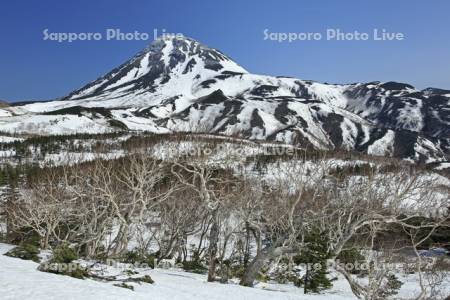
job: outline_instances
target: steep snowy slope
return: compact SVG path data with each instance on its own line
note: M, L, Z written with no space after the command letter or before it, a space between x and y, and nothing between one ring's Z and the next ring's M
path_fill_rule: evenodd
M189 38L162 38L155 41L148 47L131 59L102 77L71 93L63 99L68 101L57 101L43 104L35 103L23 106L28 110L34 112L39 112L76 105L91 107L132 107L156 104L169 98L194 98L192 87L199 83L224 72L239 73L246 73L247 71L235 63L229 58L217 50L209 48Z
M117 130L143 130L158 132L192 131L236 135L251 139L265 139L324 149L337 149L354 150L376 155L388 155L424 161L447 160L450 150L450 91L436 89L416 90L410 85L392 82L381 83L377 82L340 85L322 83L285 77L276 77L251 74L220 52L188 38L165 37L158 39L131 59L102 77L71 93L60 101L38 102L12 107L3 108L0 117L0 130L44 134L83 132L105 132Z

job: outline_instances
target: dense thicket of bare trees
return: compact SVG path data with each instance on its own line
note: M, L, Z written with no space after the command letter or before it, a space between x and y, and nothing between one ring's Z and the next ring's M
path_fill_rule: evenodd
M118 257L133 248L143 253L154 253L158 259L176 258L180 261L194 261L205 264L208 270L208 281L227 280L232 266L237 264L243 268L240 278L241 285L252 286L263 268L286 257L291 264L293 256L309 246L304 237L315 230L326 240L327 253L332 266L347 279L355 295L362 299L384 299L391 272L385 264L404 249L410 249L420 283L420 292L415 299L427 299L435 286L426 280L431 278L418 251L436 231L449 226L448 213L448 199L442 198L442 193L437 193L433 181L409 169L400 169L390 172L380 172L373 169L356 176L334 176L326 160L309 161L301 160L284 161L266 172L240 172L222 159L220 166L204 159L175 158L164 161L155 159L144 153L135 153L125 158L107 161L100 160L71 166L43 169L39 176L22 187L14 203L4 207L8 220L9 231L22 233L29 230L39 237L41 248L46 249L64 242L74 245L81 254L88 258L105 257ZM366 254L368 280L362 281L336 262L342 253L350 249L355 249ZM389 239L383 236L388 231Z

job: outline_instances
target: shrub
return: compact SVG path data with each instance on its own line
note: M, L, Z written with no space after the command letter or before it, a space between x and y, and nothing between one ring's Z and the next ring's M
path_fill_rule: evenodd
M340 263L345 265L350 264L354 266L355 267L351 270L348 271L352 274L363 274L363 270L360 270L362 269L357 266L359 266L365 262L365 257L361 254L359 250L355 248L350 248L352 249L343 250L337 257L337 259Z
M36 262L40 262L40 259L38 255L40 251L39 252L39 248L34 245L30 244L23 244L12 249L5 254L6 256L18 258L25 260L31 260Z
M154 269L154 262L156 257L152 254L144 254L140 253L137 251L129 251L124 254L122 258L122 262L136 265L137 264L141 265L141 266L145 264L146 265L151 268Z
M283 270L279 270L278 272L271 274L271 277L267 277L263 274L259 273L257 277L258 280L263 282L268 280L270 278L274 279L277 283L282 284L286 284L290 282L295 282L296 278L291 273L284 269Z
M230 268L230 275L231 277L240 278L244 275L245 271L245 266L243 265L232 265Z
M142 282L150 284L153 284L154 282L154 281L149 275L145 275L142 277L131 278L130 280L134 282Z
M76 252L66 244L63 244L59 246L53 251L53 255L51 261L51 262L56 263L70 263L73 261L78 259L78 256Z
M305 294L309 292L317 293L321 291L332 287L332 282L327 276L328 274L326 261L329 257L327 235L317 230L313 230L304 237L304 240L307 246L299 254L294 257L294 262L297 264L304 264L306 267L306 274L296 285L303 285Z
M131 285L129 285L124 282L120 283L114 284L114 286L128 289L134 291L134 287Z
M138 272L130 269L126 270L123 272L127 275L132 276L130 275L135 275L139 274Z
M72 263L79 258L76 252L66 244L61 244L54 249L53 254L50 260L41 264L38 268L39 271L69 276L79 279L83 279L89 276L88 269L76 263Z
M74 263L62 263L50 262L46 262L39 265L38 270L44 272L45 272L62 275L73 277L79 279L83 279L90 276L89 275L88 269L78 264Z
M393 296L397 294L403 284L394 274L390 274L387 276L387 280L382 289L380 289L379 295L381 299L385 299L391 296Z
M261 272L257 274L256 279L257 280L260 282L266 282L270 281L270 276L265 273Z
M185 261L182 263L182 267L184 271L200 274L205 274L207 270L207 268L198 260L194 260L190 261Z
M29 244L38 247L40 246L41 237L31 228L27 227L24 227L17 229L9 234L8 236L8 240L10 243L22 245L23 244Z

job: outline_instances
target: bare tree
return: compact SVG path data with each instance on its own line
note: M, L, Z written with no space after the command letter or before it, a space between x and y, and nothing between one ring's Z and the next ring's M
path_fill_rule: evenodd
M314 208L307 211L305 217L308 223L315 223L322 228L322 232L328 233L329 249L333 260L349 245L351 241L365 236L369 232L369 236L374 238L388 226L398 225L409 231L424 231L428 233L420 240L411 239L410 246L416 250L437 227L441 226L447 221L447 217L440 212L432 218L424 218L425 215L438 211L442 211L446 204L444 199L439 199L433 187L433 182L422 177L418 174L407 172L379 173L375 171L363 176L350 176L328 189L327 197L322 202L317 202ZM388 271L381 263L370 273L368 284L364 285L359 282L343 267L335 263L335 268L347 279L355 295L362 299L381 299L380 295L384 289ZM416 299L424 299L427 289L420 278L421 292ZM377 254L368 259L373 264L378 263ZM416 218L422 219L419 225L411 222ZM373 240L368 250L374 251ZM422 270L418 269L419 275ZM387 247L384 251L388 251Z
M259 180L264 186L254 186L264 192L259 194L257 191L258 196L254 198L255 192L250 189L250 194L246 196L247 201L247 207L251 209L246 217L246 222L253 232L256 239L257 253L248 265L239 284L246 286L252 286L258 273L267 261L296 250L299 246L302 228L304 224L304 213L308 207L309 203L314 202L322 194L322 185L318 184L325 171L324 165L316 164L306 164L300 161L295 161L284 164L281 168L274 170L272 174L268 174L269 180Z
M228 175L228 179L225 172L220 173L220 169L206 163L205 161L198 160L191 163L176 161L173 163L172 172L182 184L190 188L197 193L202 205L202 209L206 209L209 213L211 225L209 231L209 236L208 240L209 244L208 249L209 264L208 271L208 281L215 281L216 262L217 258L220 227L219 212L225 199L231 197L233 193L232 187L233 179Z
M68 210L66 209L72 199L66 199L64 190L57 182L58 173L52 170L47 170L44 176L44 180L38 184L34 184L31 189L23 190L15 201L7 206L7 213L11 222L11 227L15 230L20 230L26 228L33 230L40 238L40 245L43 250L49 248L49 242L52 235L56 234L56 229L66 218Z

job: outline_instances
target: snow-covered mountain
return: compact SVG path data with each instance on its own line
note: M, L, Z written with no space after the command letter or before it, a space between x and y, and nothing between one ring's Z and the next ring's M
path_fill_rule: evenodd
M409 85L395 82L380 82L345 84L327 84L285 77L275 77L251 74L224 54L188 38L166 37L155 40L151 45L123 64L105 75L57 101L38 102L0 109L0 131L46 134L84 132L106 132L116 130L143 130L155 132L203 132L237 136L252 139L262 139L323 149L337 149L354 150L376 155L386 155L425 161L448 160L450 149L450 91L430 88L420 91Z

